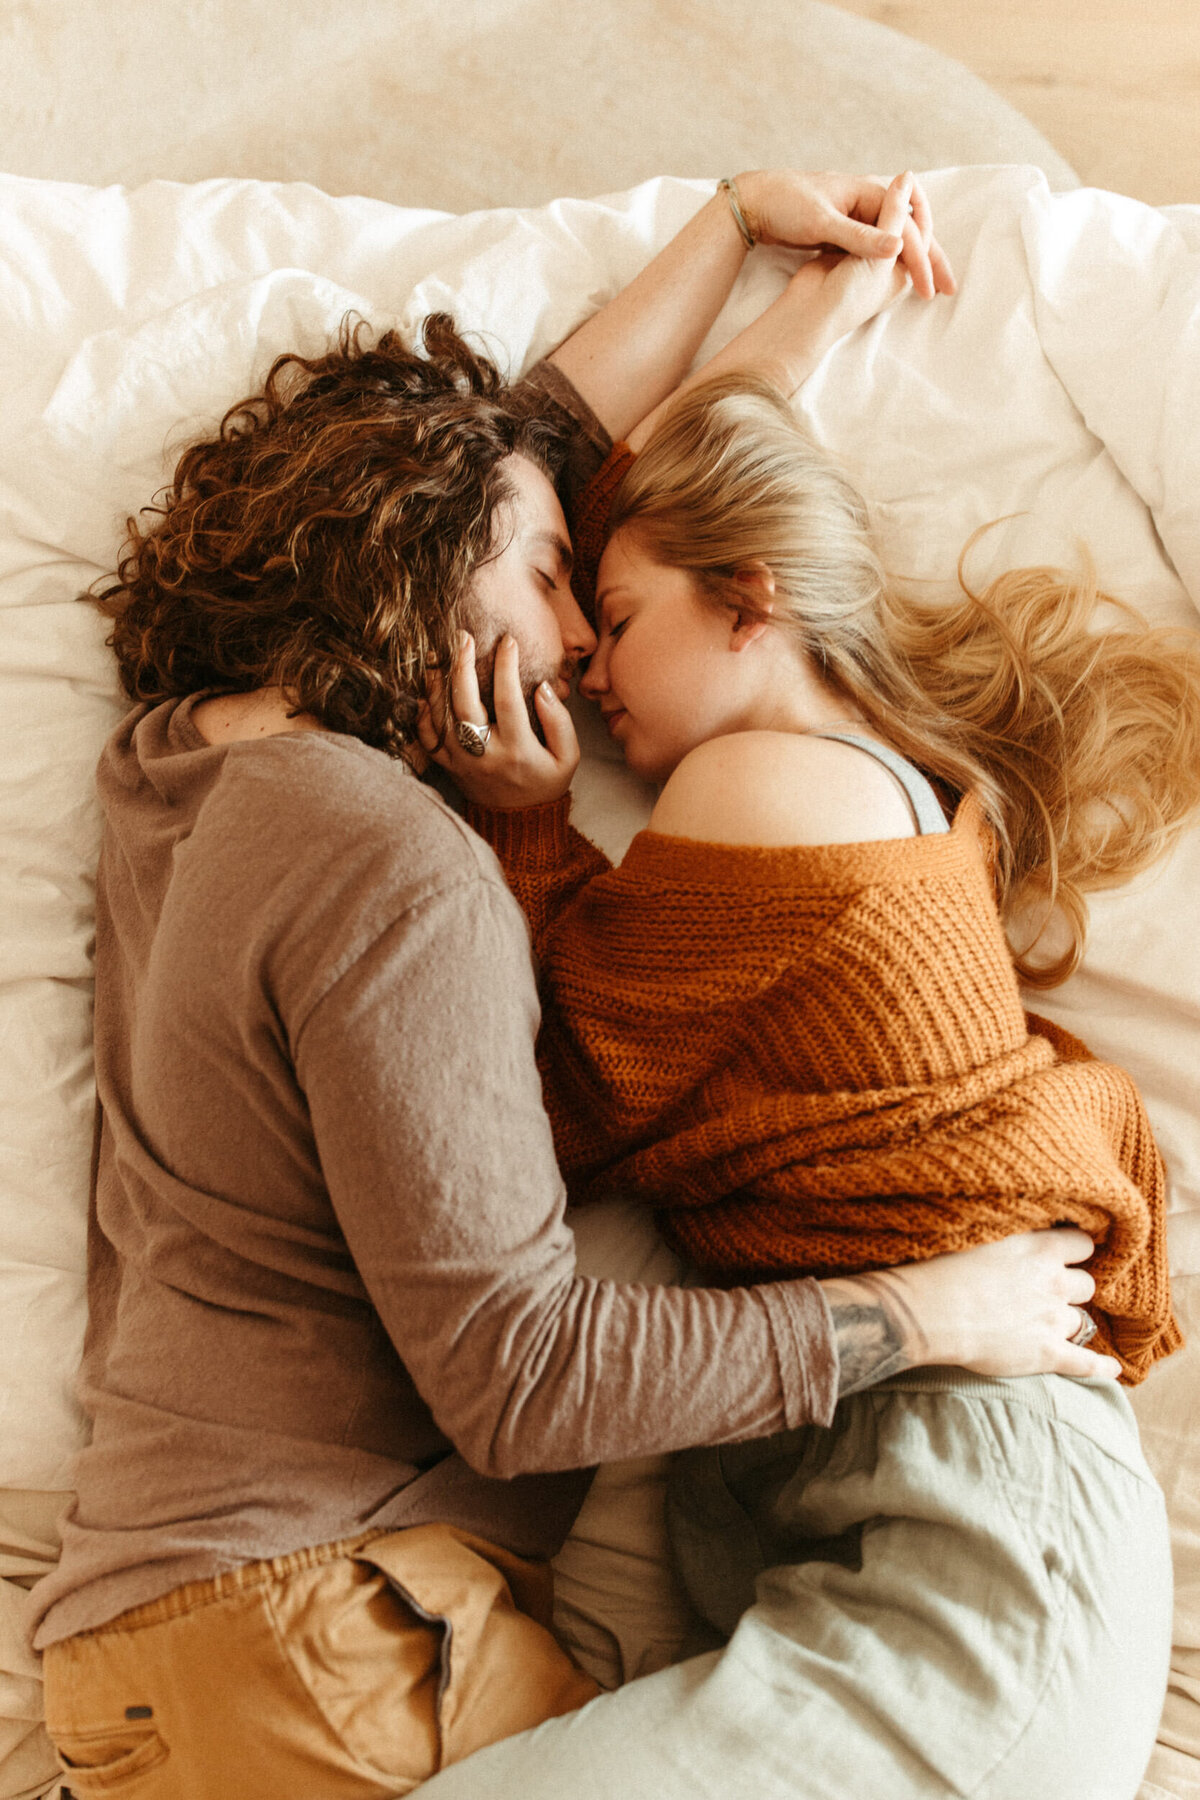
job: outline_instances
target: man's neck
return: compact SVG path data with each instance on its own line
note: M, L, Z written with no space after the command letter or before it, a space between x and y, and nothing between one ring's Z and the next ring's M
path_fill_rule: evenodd
M291 715L289 703L280 688L270 687L243 693L216 695L198 702L192 709L191 721L208 744L215 745L269 736L322 729L320 722L308 714Z

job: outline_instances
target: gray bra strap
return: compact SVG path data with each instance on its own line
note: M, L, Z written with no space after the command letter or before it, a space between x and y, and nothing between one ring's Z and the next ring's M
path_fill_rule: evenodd
M809 735L845 743L862 750L888 769L901 786L909 803L919 835L947 832L949 828L943 809L930 782L913 764L889 748L869 738L855 734L832 731L817 731Z

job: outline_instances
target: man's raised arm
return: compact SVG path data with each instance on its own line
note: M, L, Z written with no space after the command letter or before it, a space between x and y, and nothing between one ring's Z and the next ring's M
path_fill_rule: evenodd
M688 223L627 287L560 345L550 359L572 383L614 438L621 439L681 383L705 336L729 294L752 243L800 248L832 247L859 257L897 258L897 236L876 227L887 185L871 177L757 170L720 185ZM930 233L927 204L918 184L914 184L912 214L902 228L899 257L919 295L954 292L954 280L945 256Z

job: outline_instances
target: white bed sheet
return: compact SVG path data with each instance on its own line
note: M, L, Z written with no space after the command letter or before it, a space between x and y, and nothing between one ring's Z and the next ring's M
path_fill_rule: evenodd
M255 382L278 350L322 346L347 310L411 330L427 311L446 306L516 373L619 287L694 209L706 185L664 179L616 197L455 218L255 182L157 183L131 193L0 178L0 916L0 1337L6 1357L0 1396L0 1489L66 1489L82 1426L71 1393L82 1328L84 1226L92 1102L89 1051L91 894L97 827L90 777L101 740L121 710L101 624L74 596L111 565L124 518L166 480L179 445ZM802 407L816 432L844 457L872 502L887 559L896 572L942 582L977 525L1015 511L974 553L976 576L1018 561L1069 560L1085 540L1107 585L1161 619L1197 624L1200 593L1200 208L1152 209L1089 189L1052 197L1036 170L945 170L928 178L942 236L962 280L956 302L902 303L835 349L806 388ZM1193 1314L1200 1269L1200 831L1192 830L1167 866L1094 904L1091 946L1080 974L1040 1006L1138 1076L1169 1164L1172 1261ZM1200 1749L1200 1373L1190 1350L1158 1372L1137 1396L1149 1447L1169 1491L1176 1532L1179 1643L1158 1790L1184 1796ZM613 1667L631 1672L663 1656L671 1594L639 1620L638 1597L657 1552L653 1532L654 1465L609 1474L580 1521L588 1573L564 1580L582 1618L608 1584L623 1626L605 1640ZM580 823L616 852L646 815L647 795L591 736L577 798ZM789 259L764 251L752 257L700 360L779 290ZM599 1268L647 1257L618 1226L610 1229Z

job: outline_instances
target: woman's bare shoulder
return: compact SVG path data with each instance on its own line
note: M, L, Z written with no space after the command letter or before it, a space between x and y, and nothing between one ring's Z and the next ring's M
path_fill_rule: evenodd
M651 815L650 829L664 834L712 842L772 847L862 842L913 836L915 830L909 805L895 778L871 756L849 744L804 733L754 730L711 739L689 753L670 776Z

